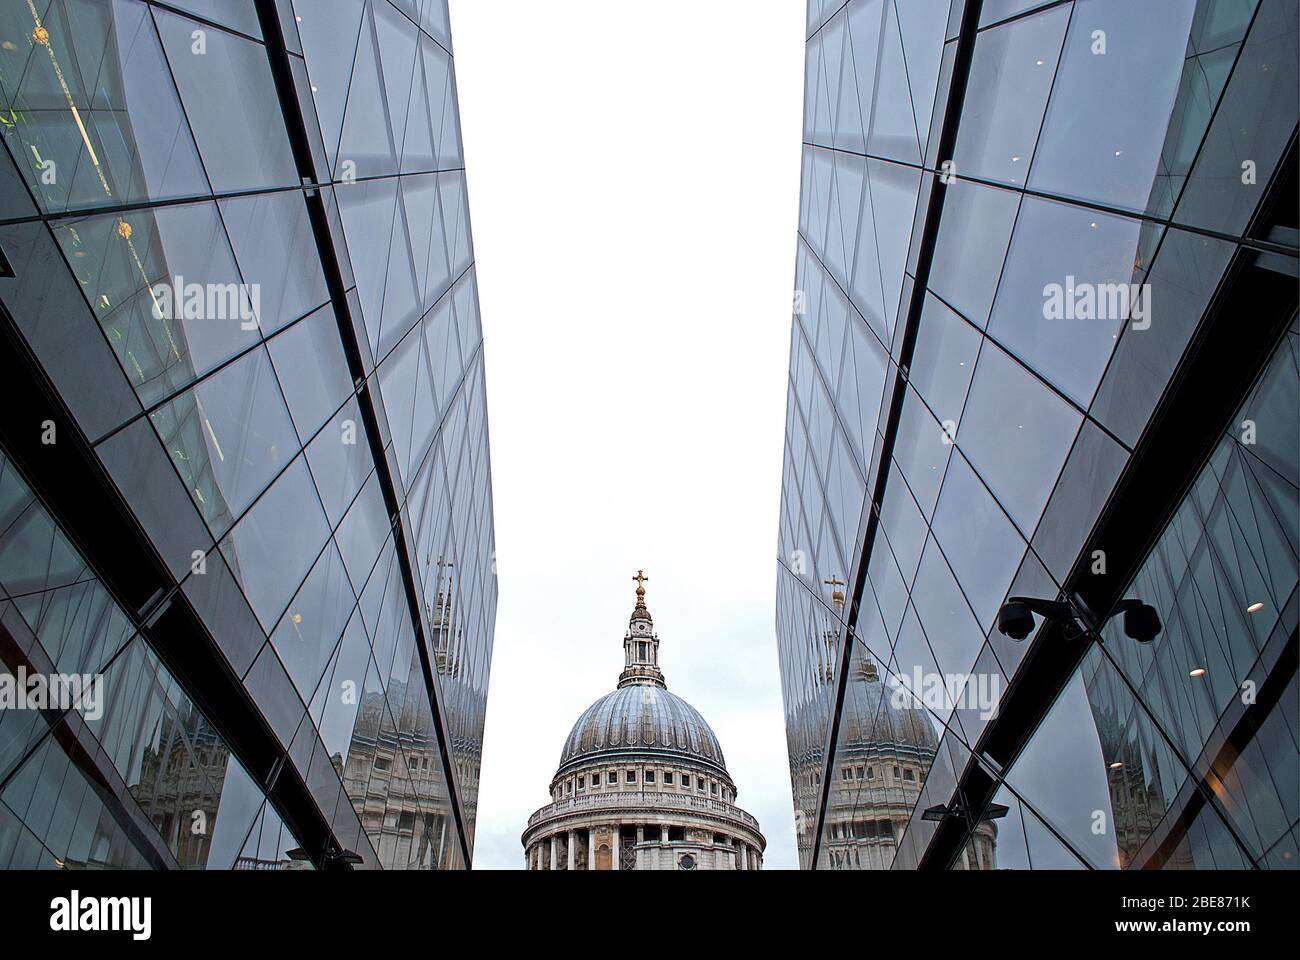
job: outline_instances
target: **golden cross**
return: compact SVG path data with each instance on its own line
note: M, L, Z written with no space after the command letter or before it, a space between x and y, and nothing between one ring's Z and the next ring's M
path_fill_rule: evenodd
M649 577L643 575L643 571L638 569L638 574L631 579L638 582L638 587L642 588L644 582L648 581Z

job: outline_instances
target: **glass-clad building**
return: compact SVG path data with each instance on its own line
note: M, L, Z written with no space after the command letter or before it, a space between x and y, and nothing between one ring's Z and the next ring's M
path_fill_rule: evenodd
M469 865L497 595L483 354L446 0L17 0L0 5L0 767L0 868L462 868ZM78 699L53 697L56 678L84 680Z
M777 631L801 866L818 869L1289 868L1300 866L1297 635L1300 332L1297 328L1297 0L809 0L802 173L778 553ZM1003 634L998 614L1013 596L1043 601L1037 613L1009 605Z

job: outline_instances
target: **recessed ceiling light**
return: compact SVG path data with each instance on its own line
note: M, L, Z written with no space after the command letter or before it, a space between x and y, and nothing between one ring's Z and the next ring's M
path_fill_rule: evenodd
M1121 156L1122 152L1122 150L1117 150L1113 153L1116 157Z
M1197 667L1189 672L1189 676L1192 678L1198 678L1204 676L1207 672L1205 668L1201 667Z
M1120 761L1116 761L1108 765L1108 768L1112 770L1118 770L1123 768L1124 764Z
M1043 65L1044 61L1042 59L1038 59L1037 61L1036 59L1036 65Z
M1247 612L1252 614L1257 612L1264 608L1264 602L1256 602L1247 607Z

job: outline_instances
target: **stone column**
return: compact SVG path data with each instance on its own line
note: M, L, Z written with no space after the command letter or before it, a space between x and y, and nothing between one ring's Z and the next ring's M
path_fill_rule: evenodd
M576 868L576 848L577 830L570 829L568 832L567 855L567 869L573 872Z
M558 869L557 860L557 834L552 834L549 838L549 869L553 871Z
M620 826L616 823L612 828L612 843L611 847L612 859L611 869L616 870L621 869L621 852L620 848L621 842Z
M588 828L588 848L587 869L593 871L597 869L596 857L595 828Z
M739 869L744 870L749 870L748 851L748 846L741 842L739 850L739 856L740 862Z

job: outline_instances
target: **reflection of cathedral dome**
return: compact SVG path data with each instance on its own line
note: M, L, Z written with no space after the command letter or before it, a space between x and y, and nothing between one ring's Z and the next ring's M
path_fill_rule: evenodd
M550 790L552 802L532 814L522 838L529 870L760 870L765 842L756 819L735 804L736 788L727 770L719 740L695 707L668 691L658 663L659 640L645 602L644 575L638 571L635 607L623 639L624 666L616 689L597 700L580 715L566 739Z
M909 696L904 706L895 702L895 689L881 682L874 663L866 659L855 659L845 695L845 706L838 743L841 750L852 750L856 748L889 749L910 749L931 756L937 751L938 739L924 709Z
M716 772L726 776L725 760L717 737L702 716L687 702L659 686L638 684L621 687L601 698L582 713L566 740L560 762L560 773L570 764L605 757L615 760L619 753L659 754L716 768Z

